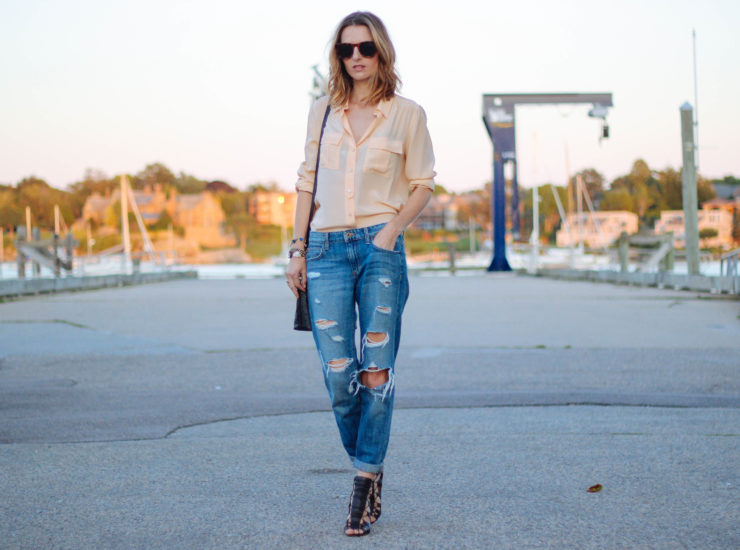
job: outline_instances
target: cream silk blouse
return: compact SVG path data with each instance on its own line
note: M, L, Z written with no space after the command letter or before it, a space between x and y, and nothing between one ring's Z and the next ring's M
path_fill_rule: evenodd
M395 95L391 100L380 101L375 110L375 118L362 138L355 143L347 115L348 106L333 109L329 114L322 140L315 214L311 226L313 231L333 231L370 226L388 222L398 213L408 198L410 192L419 186L434 189L434 155L423 109L411 100ZM298 171L297 190L312 193L314 183L317 149L323 117L329 100L326 96L314 102L309 115L304 161Z

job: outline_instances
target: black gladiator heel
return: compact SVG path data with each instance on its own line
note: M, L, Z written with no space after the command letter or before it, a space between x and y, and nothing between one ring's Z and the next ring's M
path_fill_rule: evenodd
M373 479L369 505L369 518L371 523L375 523L381 515L381 495L383 479L383 473L381 470Z
M358 476L354 477L353 489L350 498L348 510L348 515L345 527L345 534L348 536L362 536L366 535L370 532L371 526L369 511L369 505L370 495L373 485L373 478ZM347 530L359 530L359 533L347 533Z

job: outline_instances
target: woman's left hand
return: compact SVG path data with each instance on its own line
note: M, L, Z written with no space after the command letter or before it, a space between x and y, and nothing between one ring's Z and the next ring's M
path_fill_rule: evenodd
M396 241L400 233L395 231L391 226L387 224L378 232L373 240L373 244L378 247L387 250L394 250L395 248Z
M298 290L306 291L306 262L305 258L296 256L290 259L286 272L286 282L297 299L298 297Z

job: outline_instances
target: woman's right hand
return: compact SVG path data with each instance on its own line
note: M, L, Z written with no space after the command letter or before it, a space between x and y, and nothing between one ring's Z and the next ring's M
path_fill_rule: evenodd
M306 258L297 256L290 259L286 271L286 282L297 299L298 297L298 290L306 291Z

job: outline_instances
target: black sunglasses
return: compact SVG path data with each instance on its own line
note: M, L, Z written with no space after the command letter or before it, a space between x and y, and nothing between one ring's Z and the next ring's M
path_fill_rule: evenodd
M350 43L340 43L336 45L336 51L339 57L343 59L347 59L352 57L356 46L359 50L361 56L369 58L375 56L378 50L374 42L370 41L363 42L354 44Z

